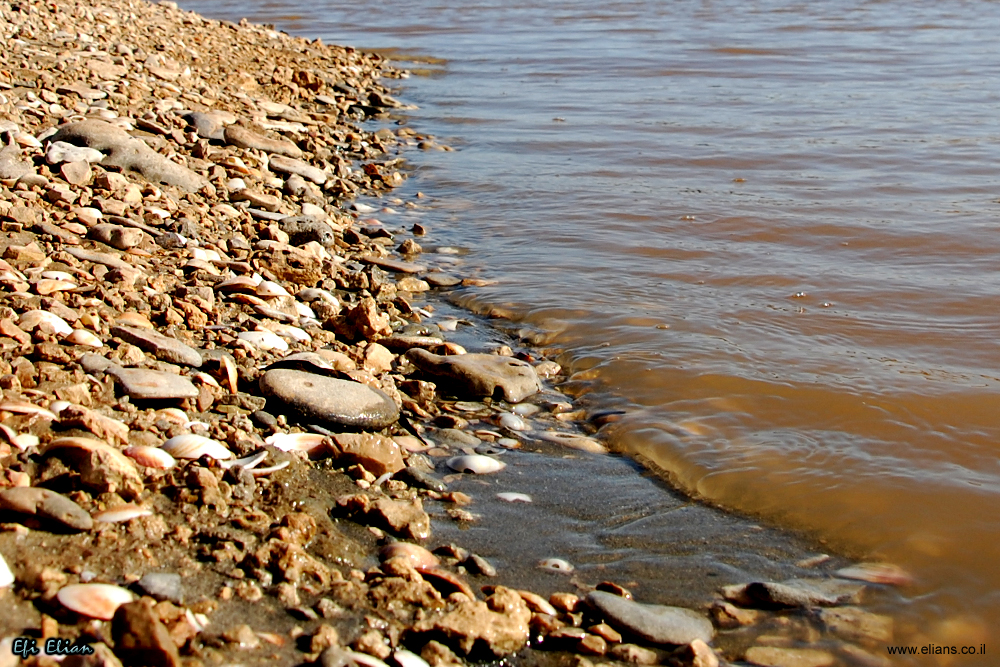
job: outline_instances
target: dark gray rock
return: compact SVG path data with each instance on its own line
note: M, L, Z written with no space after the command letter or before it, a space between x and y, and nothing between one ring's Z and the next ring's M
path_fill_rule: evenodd
M289 235L289 240L292 245L300 246L310 242L315 241L326 247L334 246L336 239L333 229L326 223L307 216L292 216L283 218L280 222L281 229Z
M399 412L395 403L384 392L360 383L322 376L295 370L276 369L265 372L260 378L260 388L264 395L277 400L309 420L327 424L374 430L382 429L398 420Z
M452 383L457 391L475 396L495 396L499 391L508 402L519 402L541 390L541 385L533 368L526 362L508 357L487 354L437 355L419 348L412 348L404 355L419 369L431 375L448 380Z
M165 336L149 329L117 325L111 327L110 334L151 353L159 359L170 363L195 367L200 367L203 362L201 355L197 350L176 339Z
M592 591L586 598L588 603L603 615L608 624L620 631L654 644L683 645L699 639L707 643L714 637L714 628L709 620L696 612L684 608L660 605L644 604L602 591Z
M748 607L806 607L831 606L859 603L865 585L834 579L794 579L782 583L770 582L756 582L725 587L722 591L726 599Z

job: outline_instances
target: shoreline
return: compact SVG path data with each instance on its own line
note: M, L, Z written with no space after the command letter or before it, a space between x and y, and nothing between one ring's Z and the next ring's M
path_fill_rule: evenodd
M429 138L400 125L369 133L353 124L401 107L376 80L401 76L380 58L246 24L224 24L164 5L125 2L22 4L4 17L10 30L0 104L13 147L2 156L3 278L3 422L7 427L2 484L7 490L46 487L60 497L5 493L0 550L12 572L13 586L0 589L17 610L2 626L5 639L20 634L105 645L103 663L71 658L62 664L124 664L143 659L165 664L347 663L389 657L405 646L436 667L479 657L517 654L525 664L600 661L718 665L708 611L702 608L681 641L643 638L621 613L581 601L601 579L561 579L552 599L500 586L477 592L469 584L494 586L487 564L445 543L435 565L424 549L401 547L377 569L374 553L393 539L438 543L431 533L475 529L486 501L462 490L498 480L446 471L450 458L484 451L470 466L547 451L598 460L603 445L581 432L585 413L550 387L522 396L517 380L500 388L513 402L486 399L467 387L444 399L446 362L487 342L464 334L460 315L435 316L445 305L422 296L462 278L420 268L422 238L368 218L381 212L352 202L358 194L378 195L387 206L419 212L422 198L403 200L391 192L403 182L398 153ZM733 589L730 603L715 601L711 615L726 637L723 659L743 658L756 637L784 624L787 646L758 646L757 658L792 656L815 623L804 613L768 614L752 608L773 603ZM147 592L147 604L118 602L105 623L66 610L67 587L87 581ZM266 462L212 460L212 447L185 435L207 435L235 458L267 453ZM346 386L366 408L353 411L325 400ZM491 355L494 360L533 354L513 337ZM858 610L848 635L867 622L884 634L884 618ZM867 659L839 639L829 654L842 661ZM319 353L279 369L260 370L291 353ZM543 357L518 377L561 372ZM171 468L154 451L180 436ZM260 378L276 371L291 374L264 391ZM82 121L92 124L52 135L47 130ZM398 652L396 663L413 667L415 657ZM807 591L812 609L828 594ZM296 422L291 405L311 416ZM21 664L55 664L46 657Z

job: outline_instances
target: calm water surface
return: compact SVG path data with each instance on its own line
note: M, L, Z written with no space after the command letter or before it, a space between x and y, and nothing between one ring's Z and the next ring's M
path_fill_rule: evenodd
M1000 4L985 1L911 0L796 2L761 1L409 0L394 2L205 0L184 5L211 15L273 22L284 30L364 47L392 48L443 58L433 75L405 80L398 95L419 106L412 123L457 147L457 152L415 155L415 183L439 199L429 221L435 239L471 248L470 262L501 281L469 298L473 306L511 305L529 323L556 332L564 363L598 391L625 398L635 410L613 435L616 448L655 460L680 487L726 506L807 532L854 556L899 562L918 577L896 619L900 642L989 643L1000 625L1000 214Z

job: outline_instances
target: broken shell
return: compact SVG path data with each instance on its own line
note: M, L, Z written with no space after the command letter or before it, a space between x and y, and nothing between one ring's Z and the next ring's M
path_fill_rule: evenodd
M192 380L196 380L206 385L214 387L220 387L218 381L213 377L207 373L199 371L192 376Z
M77 288L78 284L72 281L66 280L59 280L43 278L34 284L34 289L36 293L43 296L62 291L68 291Z
M204 436L189 433L176 436L167 440L160 448L178 459L197 459L204 455L219 460L225 460L233 457L232 453L222 444Z
M438 322L437 324L438 328L442 331L456 331L459 320L455 319L446 319Z
M554 431L548 431L535 435L537 439L553 442L573 449L598 454L603 454L608 453L607 448L595 439L581 435L570 433Z
M465 455L449 458L446 463L450 468L458 472L478 474L486 474L500 471L507 466L505 463L489 456L479 455Z
M63 319L48 311L35 310L25 312L21 315L17 323L20 328L26 331L32 331L41 326L49 327L56 335L65 336L71 334L73 331L72 327Z
M56 596L60 603L70 610L82 615L103 620L111 620L119 606L134 601L133 593L116 585L87 583L66 586L59 590Z
M255 477L260 477L268 475L283 469L289 466L291 462L287 460L265 468L253 468L250 473Z
M65 338L65 341L75 345L80 345L95 348L103 347L103 342L95 333L81 329L76 329Z
M68 272L62 271L48 270L50 271L44 271L40 274L43 279L70 281L71 282L76 280L76 277L72 274Z
M177 408L163 408L155 412L156 419L163 419L170 422L183 425L189 422L189 419L187 415L184 411Z
M123 312L115 318L115 323L124 325L144 328L152 330L155 328L149 320L144 316L135 312Z
M440 567L428 567L420 569L421 575L433 586L446 597L452 593L457 591L466 595L473 600L475 599L475 593L466 581L454 573Z
M134 518L145 516L149 516L153 514L152 510L130 503L94 513L93 516L94 521L104 523L115 523L128 521Z
M510 413L501 413L496 419L496 423L502 427L514 431L526 431L531 430L531 427L518 415Z
M393 659L399 667L430 667L428 662L418 655L404 649L397 649L392 655Z
M885 563L859 563L854 565L837 570L834 574L840 577L874 583L901 586L906 586L914 583L913 576L897 565Z
M561 573L570 573L574 571L575 567L566 560L555 558L549 558L540 561L538 566L543 569Z
M9 444L16 446L19 450L24 451L32 447L37 447L39 443L39 437L32 434L17 434L14 430L3 424L0 424L0 433L5 441Z
M292 296L286 289L279 284L273 281L263 280L256 288L256 294L261 297L266 298L288 296Z
M287 351L289 348L288 344L274 332L265 330L266 331L248 331L239 333L237 337L262 350L269 350L276 349L280 351Z
M341 304L334 295L325 290L317 288L304 288L297 293L296 297L301 301L307 303L311 303L320 300L339 306Z
M296 311L300 318L312 319L316 319L316 315L314 310L307 305L298 301L293 304Z
M439 558L422 546L405 542L397 542L385 546L379 552L379 558L383 562L392 558L405 558L417 569L437 567L441 564Z
M277 323L269 323L265 325L267 329L288 340L294 342L307 343L313 339L307 332L300 328L294 326Z
M176 464L176 460L167 452L159 448L139 445L126 447L122 450L124 454L141 465L152 468L164 470L172 468Z
M265 444L271 445L283 451L303 451L311 454L325 448L326 436L312 433L275 433L265 439Z
M511 492L502 492L496 494L496 497L506 502L514 503L515 502L520 502L531 503L533 499L529 495L521 493Z
M219 464L223 469L228 469L239 465L245 469L253 469L267 457L268 453L267 451L262 451L246 457L224 461Z
M220 292L231 293L239 292L256 293L258 283L249 277L243 276L240 276L224 280L215 285L215 289Z
M524 601L530 610L537 613L547 614L553 616L557 616L558 612L546 599L530 591L516 589L515 591Z
M5 401L0 404L0 411L4 411L19 414L35 415L51 421L56 421L56 415L51 411L29 403L21 402Z
M14 583L15 579L13 574L2 555L0 553L0 588L10 587Z

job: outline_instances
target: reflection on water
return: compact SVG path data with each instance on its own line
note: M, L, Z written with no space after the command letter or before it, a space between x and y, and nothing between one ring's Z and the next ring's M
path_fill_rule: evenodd
M1000 469L997 455L1000 376L1000 232L1000 92L994 42L1000 23L994 3L916 0L822 2L591 0L354 3L314 0L296 4L292 19L287 4L225 1L185 4L206 13L275 22L283 28L360 46L399 48L445 59L444 75L410 80L400 95L422 107L413 120L459 148L455 153L426 153L415 160L419 185L444 201L425 221L443 242L471 246L469 261L502 280L467 297L472 306L511 304L530 323L561 321L562 360L574 371L590 370L596 390L628 399L635 411L613 431L615 446L653 459L683 487L725 505L807 531L857 555L896 561L917 573L910 607L898 610L900 641L972 642L1000 620L1000 569Z

